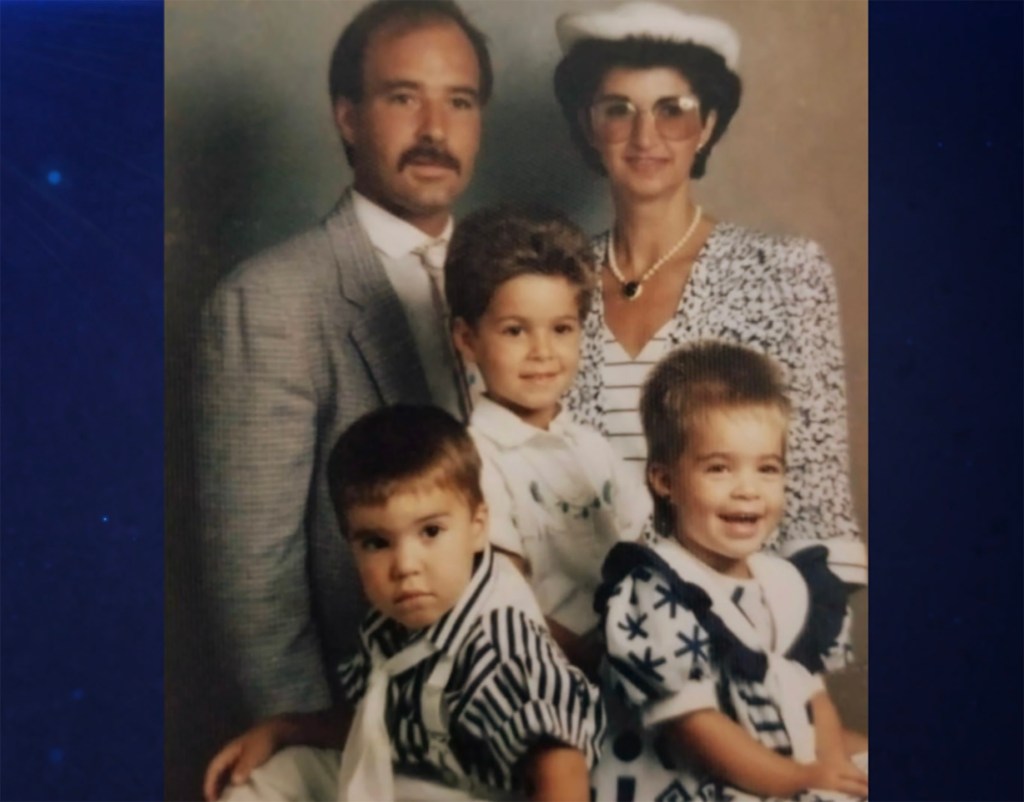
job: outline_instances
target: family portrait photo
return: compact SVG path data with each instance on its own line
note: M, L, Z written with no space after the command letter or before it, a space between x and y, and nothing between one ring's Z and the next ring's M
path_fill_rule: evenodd
M179 800L742 800L859 800L868 799L868 2L861 0L234 0L167 0L164 13L165 583L165 798Z

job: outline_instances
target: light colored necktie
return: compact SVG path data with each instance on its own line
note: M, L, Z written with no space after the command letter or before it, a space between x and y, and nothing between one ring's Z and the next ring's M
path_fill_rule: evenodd
M461 361L452 344L450 330L450 318L444 292L443 266L448 244L444 239L435 239L417 248L413 251L419 258L430 279L431 297L437 319L441 328L441 334L446 357L450 365L457 394L459 408L463 421L468 421L472 405L471 397Z
M390 742L386 725L386 713L388 689L391 678L408 670L434 653L437 649L433 643L423 638L385 661L375 646L372 658L372 669L367 681L366 691L356 711L342 757L338 783L338 802L391 802L394 798L394 778Z

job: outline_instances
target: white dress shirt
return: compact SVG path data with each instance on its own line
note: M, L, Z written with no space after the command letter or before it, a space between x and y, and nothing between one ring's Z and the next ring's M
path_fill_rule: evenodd
M377 252L386 274L403 307L432 398L436 404L461 419L458 389L454 384L455 368L452 349L442 322L438 320L431 293L430 278L415 250L437 239L450 240L454 222L450 217L440 237L432 237L409 223L400 219L354 190L353 205L355 214Z
M524 558L529 566L529 579L543 613L577 634L587 633L599 620L593 609L593 595L601 579L601 566L608 552L617 541L637 539L650 514L651 502L645 487L634 482L626 466L600 434L572 421L567 411L559 413L545 431L533 426L485 396L476 401L470 421L470 432L483 458L482 487L490 514L490 540L496 546Z

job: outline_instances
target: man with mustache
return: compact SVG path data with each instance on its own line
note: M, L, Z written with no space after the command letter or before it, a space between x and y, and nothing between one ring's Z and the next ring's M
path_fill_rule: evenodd
M206 587L224 666L241 690L249 720L286 710L312 710L330 705L334 667L355 648L363 606L352 561L337 528L325 481L325 463L332 447L349 424L371 409L393 403L435 403L464 418L468 401L450 343L432 265L441 265L452 225L451 206L470 181L479 144L482 112L493 85L486 40L451 0L379 0L362 9L341 34L330 62L329 85L335 121L355 179L334 210L316 227L245 262L223 280L203 310L198 384L199 480Z

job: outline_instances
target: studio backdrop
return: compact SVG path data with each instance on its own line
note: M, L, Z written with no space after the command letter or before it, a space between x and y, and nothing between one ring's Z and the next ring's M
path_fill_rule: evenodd
M242 724L230 680L217 672L199 594L189 398L198 309L216 282L241 260L315 223L330 210L351 178L333 123L327 88L327 63L338 34L363 3L302 0L166 0L166 245L165 249L166 419L166 798L198 799L203 766L218 745ZM719 16L736 27L742 42L739 70L745 87L739 111L695 189L698 200L712 216L771 232L802 235L820 242L836 272L846 359L853 495L862 531L867 536L867 2L850 0L732 0L678 3L685 9ZM589 171L571 144L552 90L552 73L560 55L553 28L558 15L599 3L561 0L463 0L460 5L489 38L496 78L494 95L485 113L483 143L473 183L456 208L457 214L498 201L537 201L562 209L592 234L607 228L612 218L605 180ZM830 682L847 726L867 728L867 593L854 597L856 665Z

